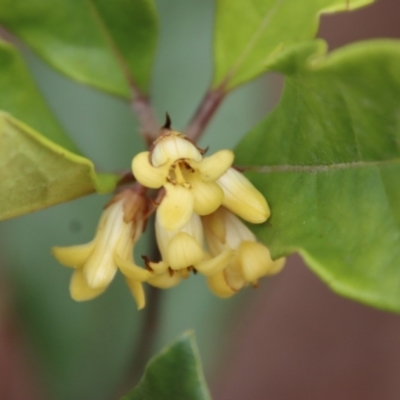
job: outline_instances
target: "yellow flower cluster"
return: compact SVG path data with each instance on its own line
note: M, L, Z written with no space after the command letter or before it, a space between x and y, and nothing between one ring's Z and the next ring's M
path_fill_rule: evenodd
M62 264L75 268L70 287L71 296L78 301L91 299L103 292L110 283L118 269L122 272L139 308L144 307L145 301L142 283L146 282L158 288L169 288L176 285L193 271L205 276L211 290L220 297L229 297L248 284L256 285L259 277L277 273L284 266L285 258L272 261L268 248L257 241L254 235L240 219L253 223L262 223L268 219L270 212L266 199L242 174L232 167L234 156L230 150L219 151L210 156L204 156L204 151L179 132L164 128L150 150L136 155L132 162L132 172L138 183L143 186L139 189L128 189L121 192L107 205L100 220L95 239L86 245L54 248L53 253ZM161 257L160 261L146 260L146 269L137 266L132 257L133 247L143 231L149 212L149 201L146 197L145 188L159 189L159 203L156 210L155 225L156 238Z

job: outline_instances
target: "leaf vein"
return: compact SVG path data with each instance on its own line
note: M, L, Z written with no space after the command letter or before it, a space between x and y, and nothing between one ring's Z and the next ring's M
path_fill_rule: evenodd
M391 160L373 161L359 161L343 163L338 163L326 165L281 165L259 166L241 166L237 168L242 169L247 172L271 173L280 172L318 173L331 172L331 171L342 170L357 168L379 167L391 165L400 165L400 159L389 159Z

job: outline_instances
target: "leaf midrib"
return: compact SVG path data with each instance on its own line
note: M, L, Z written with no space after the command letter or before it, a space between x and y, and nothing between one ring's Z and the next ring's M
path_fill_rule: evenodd
M395 159L376 161L359 161L344 163L313 165L284 165L256 166L238 166L246 172L273 173L280 172L282 173L287 172L310 173L321 173L342 170L360 168L383 167L397 164L400 165L400 157Z
M267 28L274 14L278 8L285 0L277 0L267 12L265 16L261 20L259 26L249 40L248 43L239 54L232 66L227 72L223 81L227 82L231 81L238 71L249 53L250 53L261 36Z

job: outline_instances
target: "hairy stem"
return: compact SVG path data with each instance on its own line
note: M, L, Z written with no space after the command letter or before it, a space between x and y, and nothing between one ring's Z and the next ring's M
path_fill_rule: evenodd
M207 92L187 128L184 133L192 140L196 142L202 135L206 127L218 108L224 98L226 94L225 88L225 84L221 84L220 86Z

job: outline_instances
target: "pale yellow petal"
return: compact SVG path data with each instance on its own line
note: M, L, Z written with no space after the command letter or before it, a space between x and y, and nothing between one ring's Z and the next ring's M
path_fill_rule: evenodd
M115 275L117 271L117 267L115 263L112 258L103 252L101 253L106 256L102 260L99 253L96 257L90 257L87 263L84 265L83 270L86 280L89 286L93 288L100 288L106 286L111 282Z
M114 261L114 252L118 244L121 240L121 236L126 236L129 240L131 231L131 224L124 223L123 202L119 201L111 204L104 210L96 233L95 248L86 262L83 267L83 272L89 286L93 288L98 288L107 286L113 278L117 270L117 267Z
M221 214L223 215L226 228L226 234L225 239L226 243L230 248L237 249L243 241L256 241L256 237L244 223L241 219L236 216L236 215L225 208L221 208Z
M227 250L215 257L207 259L208 260L203 260L199 263L194 266L196 270L203 275L207 276L211 276L216 274L223 270L229 264L231 260L234 255L234 251L230 250Z
M222 203L224 198L224 194L222 190L219 185L214 182L203 182L198 178L197 174L193 174L192 179L188 181L191 184L194 197L194 210L197 214L202 216L210 214L214 212Z
M263 196L250 182L244 175L232 168L230 168L227 172L218 179L217 183L220 185L224 192L224 196L223 205L242 218L252 223L261 223L266 221L270 215L270 211L267 202Z
M150 164L149 157L150 152L141 152L134 157L132 161L132 172L137 181L143 185L149 188L160 188L166 181L169 169L169 165L167 164L159 167L155 167Z
M172 163L180 159L185 159L199 161L203 158L200 152L194 144L180 135L176 135L172 131L170 135L163 137L158 141L154 147L151 152L151 162L154 167L158 167L166 164L167 163Z
M144 282L148 280L151 276L151 272L134 264L134 263L122 258L117 254L115 254L114 259L121 272L128 278L132 280L135 280L140 282Z
M196 264L201 261L204 256L203 250L201 246L192 236L185 232L178 232L174 236L169 243L168 248L168 259L170 266L173 270L177 270L191 266Z
M142 283L141 283L134 279L131 279L127 277L125 277L125 279L130 290L132 295L136 301L138 310L143 309L145 305L145 294Z
M267 247L260 243L254 242L242 242L238 251L238 261L244 278L247 282L251 282L255 281L263 276L270 274L277 264L271 259L270 253Z
M219 273L209 277L207 277L207 283L211 291L216 295L222 298L226 298L230 297L236 293L236 292L229 287L226 281L223 271L219 272Z
M181 229L182 232L185 232L192 236L197 242L197 243L202 244L203 242L203 230L202 226L201 219L196 213L192 213L192 215L187 224L184 225Z
M57 260L63 265L68 267L77 268L82 267L89 257L93 250L95 245L95 241L94 240L86 244L66 247L52 247L52 253Z
M192 191L179 185L175 185L168 183L164 185L166 190L166 194L157 210L157 217L161 225L167 230L174 231L179 229L188 222L193 212L194 198Z
M225 243L226 237L226 226L224 217L223 212L220 207L216 212L206 216L202 217L202 220L206 237L206 239L208 235L210 241L217 240L223 244Z
M90 300L98 296L105 291L107 286L100 288L92 289L87 283L83 274L82 269L76 269L73 274L70 283L70 294L73 299L77 301L83 301Z
M199 171L201 175L203 180L206 182L214 181L221 177L231 166L233 162L234 158L234 153L230 150L221 150L208 157L204 157L196 166Z
M157 274L161 274L167 271L169 266L167 262L163 261L159 261L161 262L149 262L149 265L152 270Z
M175 286L179 284L182 279L181 275L179 273L175 272L171 275L169 271L159 275L154 275L146 282L149 284L155 287L163 289L167 289Z
M247 283L241 271L237 262L237 258L234 258L232 263L224 270L224 273L227 284L230 288L236 292L242 289Z
M270 268L269 275L274 275L280 272L283 268L285 264L286 260L285 256L274 261L274 264L272 268L271 269Z

